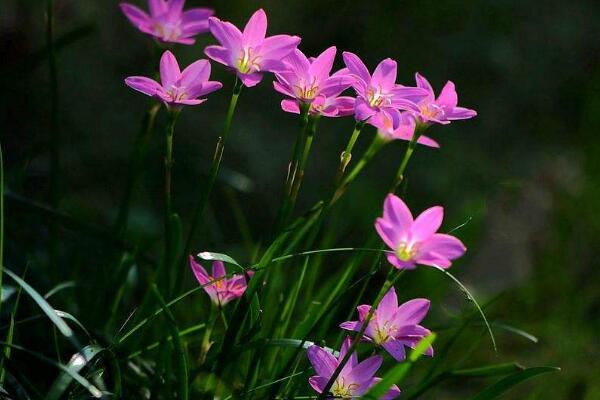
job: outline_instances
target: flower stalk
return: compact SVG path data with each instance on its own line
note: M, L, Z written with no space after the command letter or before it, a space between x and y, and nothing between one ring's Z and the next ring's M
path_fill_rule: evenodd
M405 154L397 172L392 186L390 189L390 193L395 193L404 179L404 174L406 170L407 166L416 147L418 142L419 137L421 136L425 129L418 124L413 135L413 136L408 144Z
M346 169L351 160L352 156L352 151L355 144L364 126L364 121L357 121L351 136L346 146L345 150L341 153L340 158L340 162L337 173L336 178L336 188L340 184L343 178Z

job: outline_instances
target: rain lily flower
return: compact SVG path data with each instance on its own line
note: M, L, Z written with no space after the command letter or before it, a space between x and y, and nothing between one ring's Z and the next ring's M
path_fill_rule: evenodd
M440 268L450 268L452 260L459 258L465 253L466 248L460 240L451 235L436 233L440 227L443 219L443 208L439 206L432 207L426 210L414 219L407 205L398 197L390 193L385 200L383 213L383 217L376 220L375 227L380 237L395 253L387 255L388 261L398 269L415 269L417 264L432 266Z
M205 50L205 54L212 59L235 70L238 76L246 87L256 86L262 79L263 72L273 72L285 70L285 65L282 60L292 52L300 42L300 38L296 36L278 35L266 37L267 23L267 18L264 10L260 9L252 15L242 32L231 23L222 21L214 17L209 18L210 31L219 42L221 46L208 46Z
M457 106L458 99L454 84L451 80L447 82L436 99L433 89L428 80L417 72L415 76L418 87L427 91L427 96L417 103L419 110L416 114L417 120L420 124L428 125L432 123L447 124L454 120L470 119L476 116L477 111Z
M430 301L426 299L414 299L398 306L398 299L393 286L382 299L372 317L364 333L364 339L383 347L396 361L403 361L406 357L405 346L415 348L419 341L430 334L431 332L419 324L425 317L429 309ZM339 326L343 329L359 332L367 316L371 309L371 305L361 305L357 307L360 321L346 321ZM433 349L431 345L424 354L433 356Z
M356 352L351 355L330 390L332 397L341 398L358 398L367 392L369 388L378 383L382 379L373 376L382 364L383 358L377 355L368 358L359 363ZM315 345L309 347L307 353L309 360L317 374L309 378L309 383L316 392L321 393L336 369L345 356L351 345L351 340L348 336L343 343L337 358L333 355L324 349ZM395 399L400 393L399 388L395 385L390 389L381 399Z
M283 100L282 107L284 111L293 112L299 112L300 107L298 103L311 103L310 112L315 115L320 114L334 117L352 113L354 99L350 97L338 97L344 90L351 86L354 80L346 68L330 76L337 49L333 45L315 58L307 58L300 50L296 49L288 55L284 61L286 69L275 74L278 81L273 82L275 90L296 100Z
M404 86L396 84L397 72L397 62L389 58L380 62L372 76L358 56L349 52L343 52L343 59L349 71L355 78L353 86L358 96L355 103L355 118L359 121L367 121L372 117L381 113L392 122L394 130L400 125L401 117L398 109L418 111L416 103L426 97L427 93L424 89Z
M176 59L170 51L165 51L160 60L160 84L149 77L134 76L126 78L125 83L133 89L158 99L162 101L169 106L198 105L208 100L198 98L219 89L223 86L220 82L208 80L211 72L211 67L209 61L202 59L195 62L190 65L181 72Z
M198 263L195 260L193 256L189 256L190 266L197 280L209 296L214 304L222 307L232 300L241 297L245 291L247 286L245 276L235 274L230 278L226 278L226 274L223 262L219 261L214 261L212 267L212 276L208 274L206 270Z
M414 116L409 112L400 112L400 121L397 128L393 127L394 122L383 113L376 114L376 115L369 119L369 123L378 129L378 134L386 140L388 141L395 140L411 141L415 133L415 130L417 126ZM417 143L430 147L439 148L439 144L434 140L422 134L417 138Z
M127 3L121 3L120 7L122 11L132 24L141 31L154 37L160 41L171 43L179 43L189 45L196 43L192 36L209 31L208 18L214 14L213 10L206 8L194 8L183 11L185 0L149 0L149 8L150 14L131 4Z

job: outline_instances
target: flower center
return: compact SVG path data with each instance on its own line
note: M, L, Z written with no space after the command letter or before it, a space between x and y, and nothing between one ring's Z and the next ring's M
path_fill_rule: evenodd
M253 55L253 49L248 47L243 49L237 62L237 68L241 73L246 74L257 71L260 71L260 67L259 63L260 59L260 56Z
M367 91L367 99L370 106L375 108L380 106L385 103L386 104L389 102L388 95L382 91L381 87L376 88L370 87Z
M442 108L434 104L428 103L430 104L426 104L419 106L419 109L422 116L427 119L433 119L437 118L437 116L443 112Z
M319 87L316 81L316 77L313 77L312 81L307 85L306 82L302 81L301 84L294 86L294 91L297 97L304 100L311 100L315 98L319 91Z
M175 22L176 23L170 22L157 22L154 27L155 31L160 38L164 41L173 41L177 40L180 36L182 32L179 21Z
M171 85L169 89L167 90L167 94L171 97L172 101L179 101L184 100L187 96L187 94L185 90L184 90L180 87L175 85Z
M404 261L409 261L416 255L418 248L417 244L412 244L404 242L401 242L397 248L395 252L397 257L401 260Z
M332 395L337 397L344 398L352 398L354 392L361 386L356 383L348 383L347 385L344 378L338 378L334 383L331 389Z

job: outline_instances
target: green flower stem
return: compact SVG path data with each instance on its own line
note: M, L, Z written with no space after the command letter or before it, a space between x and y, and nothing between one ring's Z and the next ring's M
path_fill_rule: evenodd
M319 397L321 399L327 398L331 388L335 382L337 378L355 350L368 326L369 323L374 314L376 309L386 293L396 282L402 274L403 271L397 271L395 267L391 266L388 275L384 284L381 288L366 317L365 318L360 330L354 337L351 345L346 354L337 367L327 383Z
M331 202L333 204L343 195L349 186L369 163L370 163L373 158L388 142L380 135L376 133L371 143L357 164L353 167L349 173L339 184L336 189Z
M203 337L200 351L199 362L200 365L204 364L207 355L212 343L210 341L211 336L213 331L218 317L221 312L220 307L211 302L211 308L209 317Z
M404 174L406 170L409 161L417 145L419 138L425 129L418 126L417 127L411 140L408 145L407 149L395 177L394 182L390 190L390 193L395 193L404 179Z
M355 144L364 126L364 121L357 121L351 136L347 144L345 150L341 154L340 158L340 162L337 173L336 178L336 186L339 186L340 181L341 182L346 169L351 160L352 156L352 151Z
M154 129L154 125L157 113L160 108L160 103L154 102L150 108L146 112L143 119L142 126L135 140L131 155L126 187L120 206L118 216L115 225L115 232L121 236L126 230L128 223L132 197L137 183L141 177L144 157L148 146L149 139Z
M165 250L164 261L165 265L169 265L169 260L171 260L173 247L171 230L172 200L171 190L172 182L173 148L173 139L175 126L180 109L170 109L165 133L165 185L164 192L165 196L164 201L164 213L165 235Z
M207 181L200 196L199 201L193 213L191 226L185 243L184 252L181 259L181 264L185 258L185 255L189 252L194 235L202 217L218 174L224 151L230 131L231 126L237 103L240 94L243 86L241 81L236 77L232 94L222 131L222 133L217 142L212 164Z
M295 175L295 179L292 191L291 200L292 204L291 205L290 213L293 211L295 204L303 179L305 171L307 161L311 150L313 141L315 136L319 119L319 116L314 116L309 119L309 126L304 143L304 149L300 160L297 174Z

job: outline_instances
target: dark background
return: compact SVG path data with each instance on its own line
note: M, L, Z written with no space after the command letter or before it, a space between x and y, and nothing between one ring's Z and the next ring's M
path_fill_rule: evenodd
M509 338L501 342L500 353L528 364L562 366L563 372L536 382L517 398L564 399L600 399L600 286L598 257L600 252L600 141L597 136L600 128L600 1L439 0L435 1L188 1L187 6L212 6L221 18L242 25L256 8L264 7L269 17L269 33L293 33L302 37L301 49L311 56L331 45L359 54L371 69L385 56L398 60L400 82L411 86L415 70L423 73L438 91L448 78L456 83L460 104L478 110L478 118L430 130L442 149L419 148L410 165L406 200L416 211L437 203L446 206L445 226L449 229L470 220L457 234L468 244L468 256L451 270L482 299L505 293L495 306L493 317L510 323L540 337L537 346ZM113 224L125 182L127 159L149 100L124 86L123 79L130 75L152 75L157 65L150 40L130 25L114 1L58 0L56 8L56 37L63 40L58 52L59 126L61 137L61 210L92 225L107 226ZM10 199L15 193L35 202L48 203L49 80L44 50L44 1L3 0L0 6L0 128L8 188L6 257L8 265L32 264L31 281L39 287L50 288L66 276L85 276L88 270L107 267L96 260L102 249L76 231L64 231L63 241L80 252L64 252L60 268L44 269L48 230L43 217ZM223 166L204 231L209 239L198 245L198 250L215 249L249 259L232 211L232 200L240 204L255 240L268 231L279 204L285 169L296 133L297 118L278 109L281 96L273 91L268 75L260 86L242 92ZM224 89L210 96L205 106L183 110L175 135L174 204L186 222L211 161L214 144L224 117L233 79L222 67L213 63L213 77L224 82ZM396 142L386 148L348 194L337 213L341 245L361 245L371 229L405 146ZM160 133L165 121L161 111L146 163L144 179L136 195L131 223L132 234L151 248L161 233L162 143ZM301 211L320 199L332 182L339 154L352 129L353 121L347 118L321 122L300 202ZM177 46L174 52L183 65L203 57L202 48L214 40L204 34L194 46ZM364 149L373 133L368 129L357 146ZM493 363L496 357L489 351L479 356ZM437 279L422 282L436 291ZM460 381L448 393L461 393Z

